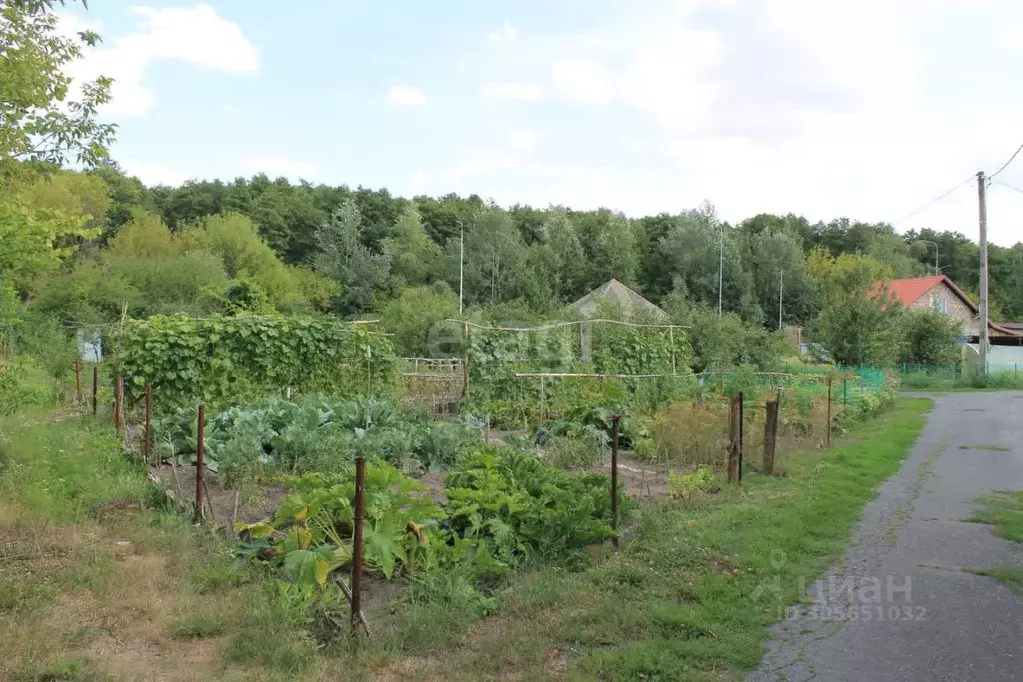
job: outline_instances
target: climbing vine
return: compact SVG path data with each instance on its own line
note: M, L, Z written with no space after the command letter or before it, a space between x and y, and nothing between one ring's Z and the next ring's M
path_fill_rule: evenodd
M211 316L200 320L176 315L152 317L146 320L126 320L120 341L121 349L116 369L124 378L126 399L137 400L144 392L145 384L151 383L162 409L202 399L213 404L234 404L241 398L284 392L289 387L298 391L322 391L340 395L389 394L396 385L397 360L391 341L360 326L352 325L327 317L268 315Z

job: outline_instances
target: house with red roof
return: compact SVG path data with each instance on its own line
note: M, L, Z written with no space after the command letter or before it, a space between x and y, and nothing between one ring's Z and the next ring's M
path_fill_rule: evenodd
M977 343L979 335L979 310L973 302L951 279L944 275L891 280L884 283L878 282L874 288L874 296L879 294L883 286L887 286L889 300L898 300L905 308L933 308L952 316L961 321L964 335L971 343ZM989 337L992 344L1000 342L1017 345L1023 337L1023 332L989 321Z

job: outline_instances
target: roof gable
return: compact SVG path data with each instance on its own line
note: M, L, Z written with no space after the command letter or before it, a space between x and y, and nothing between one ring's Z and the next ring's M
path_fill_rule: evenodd
M604 298L631 311L642 312L660 317L668 317L664 311L625 285L615 279L611 279L603 285L595 289L575 302L571 306L585 313L596 313L597 298Z

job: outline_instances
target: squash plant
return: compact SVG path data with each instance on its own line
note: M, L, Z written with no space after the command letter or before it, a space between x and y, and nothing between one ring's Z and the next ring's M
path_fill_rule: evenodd
M253 397L282 392L288 387L304 392L325 391L358 395L393 393L397 384L397 358L390 340L361 326L348 325L333 317L240 314L235 316L213 315L203 319L193 319L183 315L155 316L145 320L126 320L119 342L121 350L115 371L125 378L125 397L131 404L143 395L146 383L152 383L158 409L194 404L202 400L215 405L236 402L239 396Z

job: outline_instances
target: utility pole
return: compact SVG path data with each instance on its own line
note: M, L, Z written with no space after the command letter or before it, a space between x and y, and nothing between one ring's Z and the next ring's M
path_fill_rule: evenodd
M464 253L464 227L462 221L459 220L455 222L460 226L460 252L459 275L459 314L463 314L463 275Z
M778 329L781 330L782 328L783 295L783 269L780 269L779 276L779 292L778 315Z
M988 262L987 239L986 179L984 172L977 172L978 185L979 217L980 280L979 285L979 348L980 374L987 374L987 356L989 335L988 330Z
M721 316L722 312L722 300L723 278L723 241L724 229L723 225L719 225L720 234L719 257L719 270L718 293L718 315Z

